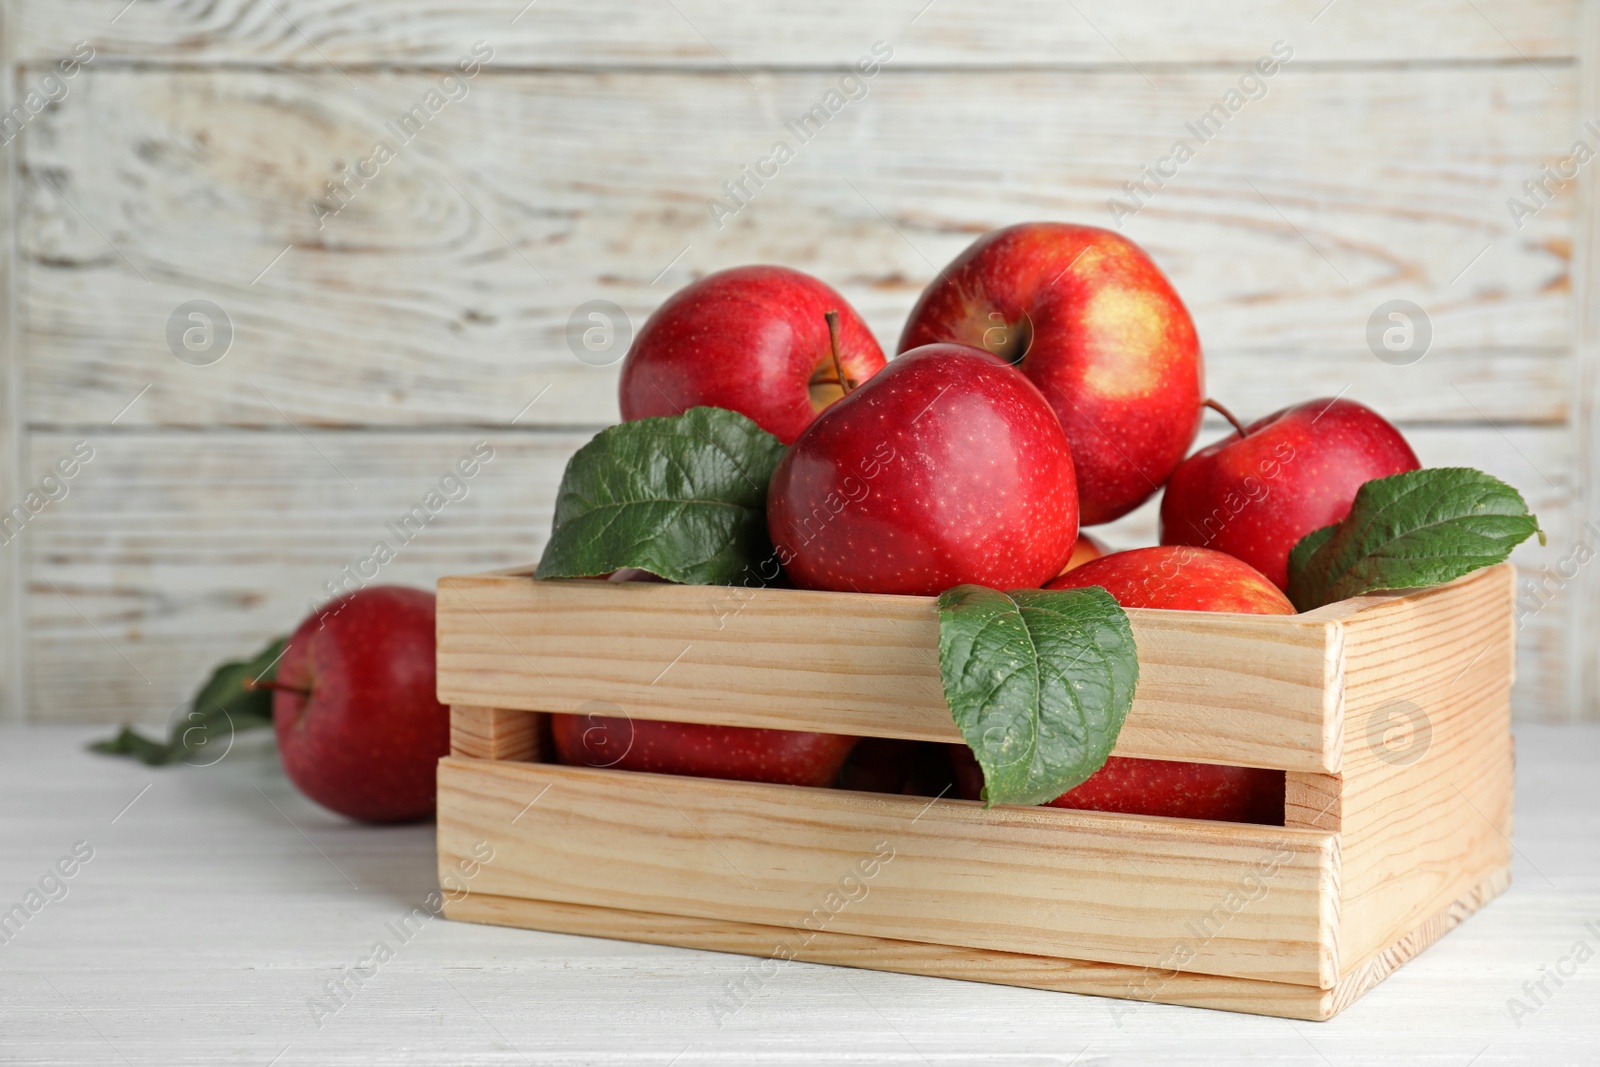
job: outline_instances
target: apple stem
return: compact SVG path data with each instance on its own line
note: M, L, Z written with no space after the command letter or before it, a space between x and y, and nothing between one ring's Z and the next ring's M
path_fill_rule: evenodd
M855 387L855 383L851 382L845 375L840 355L838 316L837 310L828 310L824 316L828 326L831 356L834 369L839 384L844 394L848 395Z
M1241 438L1247 436L1247 429L1233 413L1217 401L1208 398L1204 402L1203 406L1210 408L1224 417L1234 428Z
M292 692L308 699L311 694L310 690L292 686L283 683L258 679L246 679L244 686L247 690L268 690Z

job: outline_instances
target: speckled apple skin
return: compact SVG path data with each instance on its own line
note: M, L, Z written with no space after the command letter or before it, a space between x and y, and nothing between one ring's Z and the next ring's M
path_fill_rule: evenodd
M1357 491L1366 481L1420 468L1418 458L1398 430L1370 409L1353 401L1324 398L1285 408L1250 425L1242 440L1237 431L1193 454L1173 473L1160 506L1160 542L1165 545L1197 545L1219 550L1251 564L1282 590L1288 587L1287 563L1291 549L1304 535L1347 516Z
M435 651L435 597L431 592L396 586L372 586L330 601L299 625L278 665L277 682L310 691L309 698L280 689L273 694L274 726L286 776L310 799L348 818L377 823L422 820L435 812L437 760L449 753L449 711L436 700Z
M1046 589L1105 588L1124 607L1262 614L1296 614L1294 606L1277 586L1251 566L1223 552L1190 546L1153 546L1109 554L1079 567L1047 583Z
M858 738L843 735L667 722L583 714L556 714L551 716L553 737L558 761L571 766L612 767L622 770L819 787L832 786Z
M618 397L623 420L675 415L695 406L715 406L740 412L789 445L818 414L809 389L814 374L832 375L831 345L824 313L835 309L839 314L841 361L849 378L861 383L886 365L882 350L861 318L834 289L807 274L783 267L755 265L715 272L678 290L650 316L631 345L623 363Z
M1277 825L1283 824L1284 771L1199 764L1128 757L1110 757L1104 767L1076 788L1042 806L1129 814ZM980 799L983 782L981 769L966 746L950 746L960 795L967 799Z
M1072 790L1046 805L1061 808L1251 823L1283 824L1285 773L1279 770L1164 761L1127 757L1111 757L1100 771Z
M780 461L768 489L768 524L778 561L799 588L933 596L964 582L1004 589L1038 586L1061 571L1076 539L1078 513L1072 455L1058 420L1036 387L997 356L968 346L941 344L910 351L815 420Z
M899 339L900 352L933 342L956 342L994 349L1031 322L1032 342L1015 365L1038 386L1058 414L1074 453L1083 526L1113 521L1149 498L1167 479L1191 447L1200 426L1204 393L1202 353L1192 319L1167 278L1137 245L1114 232L1087 226L1042 222L1015 225L988 233L969 246L922 294Z

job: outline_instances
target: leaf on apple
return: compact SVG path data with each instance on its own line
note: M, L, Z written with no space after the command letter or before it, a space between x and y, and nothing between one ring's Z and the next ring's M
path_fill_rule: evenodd
M567 465L557 497L553 530L536 572L539 578L591 577L635 567L683 584L734 584L747 568L771 555L765 511L768 484L785 446L743 414L718 408L695 407L681 415L640 419L605 429L575 454Z
M1130 707L1140 670L1129 620L1115 599L1103 589L999 591L976 585L961 585L939 596L939 662L945 696L959 729L984 772L986 803L1034 805L1050 801L1080 784L1106 763Z
M250 660L225 662L216 669L194 697L189 711L172 724L167 742L150 739L125 724L116 736L89 744L90 751L133 757L148 765L165 765L202 752L208 760L212 749L226 745L236 733L273 725L271 690L245 688L248 681L272 681L288 639L280 636Z
M1313 531L1297 543L1290 553L1288 596L1300 612L1378 590L1426 587L1443 583L1506 560L1514 547L1536 533L1543 544L1545 535L1516 489L1478 470L1467 468L1424 468L1370 481L1359 488L1348 516L1338 524Z

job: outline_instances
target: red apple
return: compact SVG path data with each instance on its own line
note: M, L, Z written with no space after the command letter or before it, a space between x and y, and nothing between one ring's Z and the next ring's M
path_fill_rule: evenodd
M1077 504L1071 451L1057 419L1036 387L998 357L969 346L940 344L907 352L817 418L779 462L768 492L768 525L779 563L799 588L933 596L963 582L1002 588L1035 587L1061 572L1077 535Z
M833 361L825 312L839 311L840 359L847 379L857 384L870 378L886 364L881 349L861 318L834 289L804 273L778 266L746 266L713 273L678 290L650 316L631 345L622 367L619 396L623 420L679 414L694 406L715 406L740 412L789 445L820 411L843 395Z
M1114 553L1090 562L1048 582L1046 589L1066 589L1098 586L1106 589L1124 607L1262 614L1294 614L1296 610L1281 590L1251 566L1220 551L1188 546L1155 546Z
M1108 554L1110 550L1103 542L1089 534L1080 532L1071 554L1061 573L1065 573Z
M1345 518L1359 488L1367 481L1420 468L1419 460L1397 429L1370 409L1349 400L1320 399L1283 409L1233 433L1189 457L1172 476L1161 503L1160 540L1163 545L1197 545L1219 550L1249 563L1282 589L1287 589L1289 552L1304 535Z
M1164 483L1192 445L1200 425L1204 395L1202 357L1193 322L1173 287L1140 247L1120 235L1099 228L1058 223L1025 223L994 231L976 240L924 290L899 340L900 351L936 342L957 342L986 348L1014 364L1041 389L1059 417L1073 451L1083 525L1106 523L1134 509Z
M1282 825L1285 775L1280 771L1113 756L1091 777L1067 793L1044 805L1069 809L1274 825ZM983 784L982 771L969 748L954 744L950 749L961 797L979 799Z
M1272 770L1112 756L1100 770L1048 805L1065 808L1240 822L1282 823L1284 773ZM1144 548L1110 554L1051 581L1046 589L1103 587L1125 607L1294 615L1293 605L1266 578L1247 565L1220 552L1184 546ZM963 796L976 799L983 784L981 769L965 746L951 746Z
M858 738L839 735L754 728L740 728L647 720L592 714L552 714L552 734L559 762L566 764L668 774L822 787L833 785Z
M344 816L368 822L395 822L426 818L434 812L437 761L449 752L449 712L435 696L435 597L431 592L395 586L371 586L328 602L299 625L281 659L274 684L274 725L283 766L289 779L310 799Z

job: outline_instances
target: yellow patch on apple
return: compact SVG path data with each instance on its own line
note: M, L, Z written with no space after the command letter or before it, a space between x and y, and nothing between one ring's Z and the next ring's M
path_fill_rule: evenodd
M1103 354L1109 358L1092 360L1083 373L1084 384L1096 395L1109 398L1134 398L1148 395L1159 385L1165 361L1158 357L1164 348L1168 325L1167 308L1157 294L1147 290L1107 287L1092 293L1082 312L1081 329L1084 334L1099 339L1097 356Z

